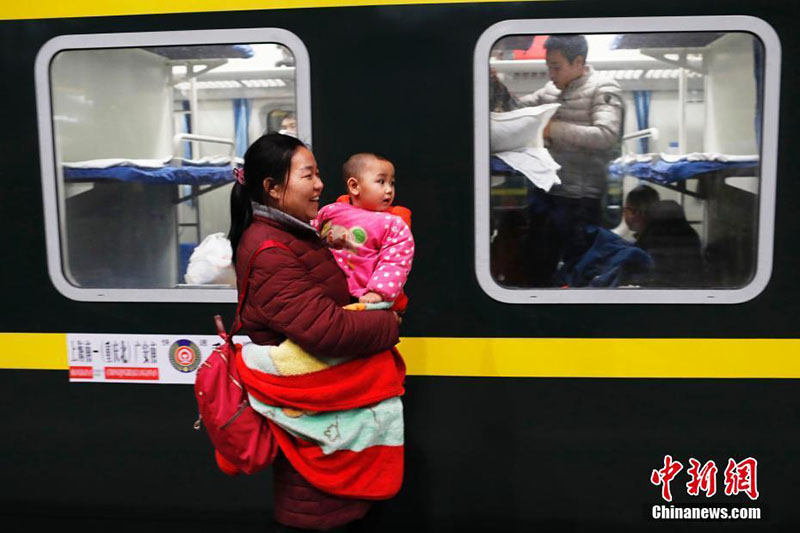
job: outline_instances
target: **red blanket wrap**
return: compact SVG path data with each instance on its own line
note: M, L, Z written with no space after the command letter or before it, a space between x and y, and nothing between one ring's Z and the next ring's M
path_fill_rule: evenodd
M237 345L237 368L248 392L258 400L269 405L300 410L331 412L366 407L404 393L405 363L395 348L370 356L356 359L315 372L293 376L280 376L264 373L246 366L241 355L241 346ZM267 419L280 448L293 467L309 482L320 490L337 496L376 500L391 498L400 490L403 474L403 446L374 445L360 451L341 450L325 455L317 444L296 437Z

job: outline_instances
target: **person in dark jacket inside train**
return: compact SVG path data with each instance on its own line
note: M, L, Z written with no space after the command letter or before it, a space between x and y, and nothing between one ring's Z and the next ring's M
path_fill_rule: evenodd
M298 138L272 133L263 136L252 144L245 155L244 172L238 176L231 195L231 225L230 236L239 284L253 254L265 240L272 240L288 248L269 248L255 257L246 301L241 314L243 330L257 345L278 345L288 338L313 355L367 357L392 347L399 341L399 317L392 311L351 312L341 308L350 302L347 280L309 221L317 215L323 185L313 153ZM342 497L320 490L303 477L282 452L274 463L274 502L277 527L325 530L341 526L364 516L372 504L365 499Z
M648 185L643 184L636 187L627 194L623 208L623 218L625 223L632 233L634 239L638 239L645 228L647 224L647 214L651 205L659 201L660 197L657 191Z
M635 243L650 255L654 262L654 268L644 285L666 287L696 287L702 283L704 270L700 238L686 219L683 208L674 200L661 200L652 204L647 210L646 224Z

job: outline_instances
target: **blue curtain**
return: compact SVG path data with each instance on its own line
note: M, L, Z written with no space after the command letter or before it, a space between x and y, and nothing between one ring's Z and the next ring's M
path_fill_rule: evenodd
M762 44L756 37L753 38L754 60L754 73L756 81L756 97L755 130L757 145L760 150L762 131L762 111L764 100L764 52Z
M639 130L647 129L649 126L649 110L651 95L651 91L633 91L634 100L637 120L637 125ZM649 138L639 139L641 153L649 153Z
M235 140L236 146L236 155L242 158L249 144L249 127L251 107L251 102L247 99L233 99Z
M187 112L183 114L184 119L183 122L183 133L192 133L192 125L190 113L188 113L190 105L188 100L182 100L182 109ZM192 159L192 144L188 141L184 141L184 152L183 157L186 159Z

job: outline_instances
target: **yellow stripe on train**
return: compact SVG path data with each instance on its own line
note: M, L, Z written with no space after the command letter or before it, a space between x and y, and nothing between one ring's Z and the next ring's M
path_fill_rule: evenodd
M363 0L338 1L330 0L206 0L202 1L192 0L119 0L112 2L105 0L73 0L68 2L48 0L30 3L16 2L8 2L0 7L0 19L27 19L135 15L203 12L301 8L420 4L474 3L474 0L447 0L436 2L428 0L377 1ZM499 2L508 0L483 0L487 2ZM546 0L523 0L527 1L548 1Z
M567 339L447 338L405 337L399 347L407 363L409 375L428 376L499 377L644 378L800 378L800 339ZM66 333L0 333L0 369L23 369L66 370L68 365Z

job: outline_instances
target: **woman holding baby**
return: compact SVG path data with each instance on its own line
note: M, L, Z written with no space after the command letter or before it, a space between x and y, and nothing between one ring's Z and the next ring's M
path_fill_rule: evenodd
M240 291L250 262L252 267L241 313L242 332L249 336L253 345L238 364L253 408L265 415L281 450L273 464L275 516L279 530L328 530L362 518L375 500L391 498L399 489L402 478L402 405L399 398L403 391L404 366L394 346L398 341L399 316L389 309L360 312L343 308L353 302L346 275L311 223L317 218L323 185L313 153L297 138L279 134L266 134L253 143L247 151L231 195L231 241Z

